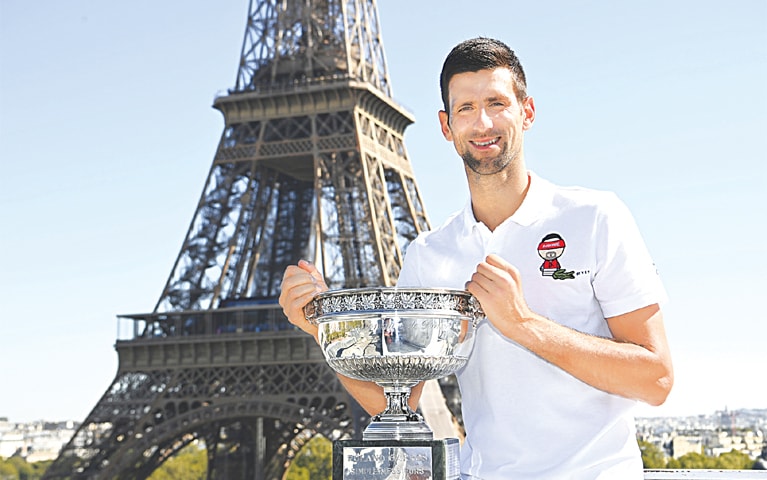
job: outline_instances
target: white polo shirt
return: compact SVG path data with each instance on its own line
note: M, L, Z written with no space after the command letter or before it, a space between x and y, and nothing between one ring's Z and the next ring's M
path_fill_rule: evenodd
M398 285L463 289L481 260L493 252L520 269L526 301L534 312L581 332L611 338L606 319L666 300L665 292L629 209L613 193L556 186L532 174L528 193L518 211L493 231L475 220L470 203L440 227L420 235L409 245ZM467 437L461 452L462 476L486 480L643 479L642 463L635 435L634 401L593 388L533 354L497 332L486 319L477 328L474 348L466 366L457 375L462 395L462 408Z

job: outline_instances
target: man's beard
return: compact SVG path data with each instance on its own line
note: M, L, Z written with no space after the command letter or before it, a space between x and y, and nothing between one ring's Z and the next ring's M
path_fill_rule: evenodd
M490 160L478 160L471 152L467 151L461 156L466 166L471 170L478 175L493 175L502 171L511 164L514 157L512 153L508 151L508 146L505 146L501 152L494 158Z

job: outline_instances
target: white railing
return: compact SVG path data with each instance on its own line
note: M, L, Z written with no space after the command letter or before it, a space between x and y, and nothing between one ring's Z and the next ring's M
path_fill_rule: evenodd
M645 480L679 480L683 479L688 480L767 480L767 471L747 470L701 470L645 470Z

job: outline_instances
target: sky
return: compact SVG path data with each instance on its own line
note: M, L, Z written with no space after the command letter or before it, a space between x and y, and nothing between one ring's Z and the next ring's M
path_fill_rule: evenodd
M527 167L553 182L615 191L632 210L671 298L663 308L676 371L675 387L663 407L641 406L639 416L697 415L724 409L767 408L766 348L767 342L767 263L764 248L767 188L767 2L761 0L595 1L379 0L379 15L394 99L417 118L406 130L405 141L430 221L434 226L465 205L468 193L460 159L440 134L438 75L446 53L459 41L480 35L501 39L515 50L527 71L528 91L536 100L536 121L524 139ZM223 116L211 106L216 95L235 85L248 8L247 0L106 2L94 0L42 1L0 0L0 416L15 422L46 420L84 420L117 375L117 315L152 312L179 252L223 130Z

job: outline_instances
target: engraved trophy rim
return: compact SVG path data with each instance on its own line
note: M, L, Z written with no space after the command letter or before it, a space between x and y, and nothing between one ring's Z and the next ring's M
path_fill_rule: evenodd
M327 290L317 294L304 308L305 318L314 325L333 319L325 318L331 314L378 313L393 311L430 311L434 312L451 311L473 318L474 325L485 316L478 301L468 290L441 287L365 287Z

